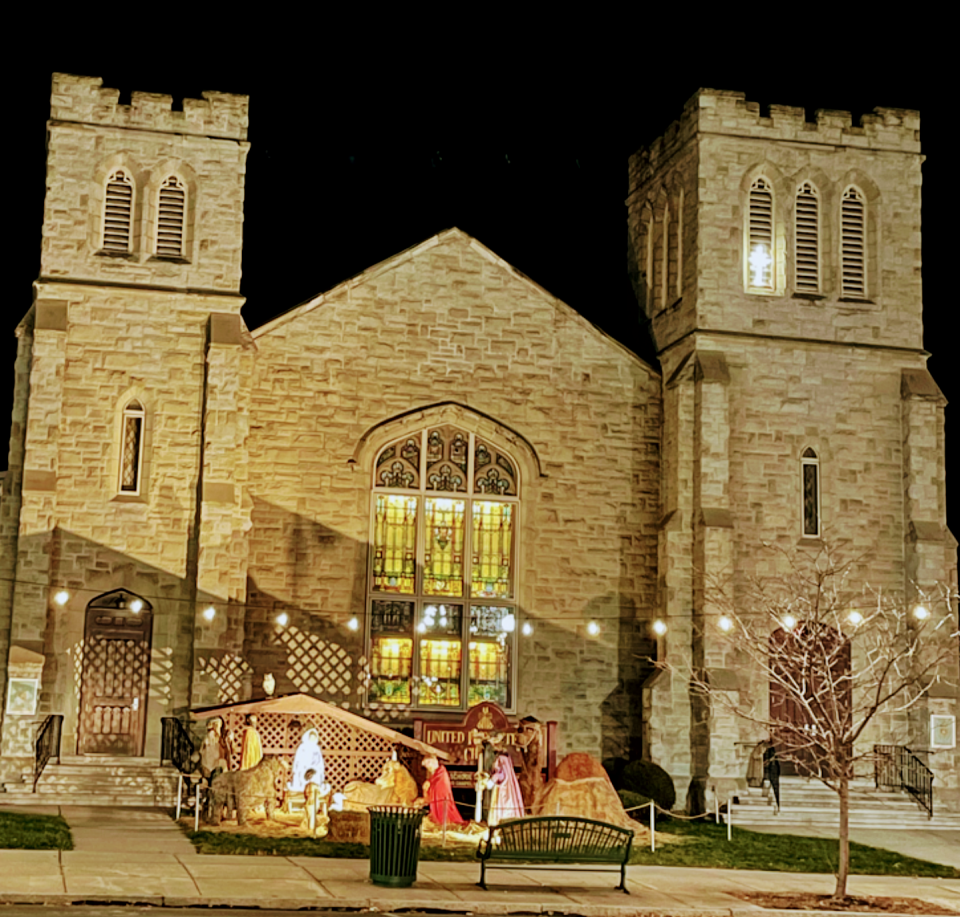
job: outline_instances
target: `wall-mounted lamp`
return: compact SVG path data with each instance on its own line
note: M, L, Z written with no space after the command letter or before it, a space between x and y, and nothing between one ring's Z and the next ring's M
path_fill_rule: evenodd
M359 628L359 622L356 616L351 617L347 623L347 628L352 631L357 631Z
M138 614L143 610L144 604L142 600L138 599L134 599L130 604L130 609L134 614Z
M721 631L725 632L730 632L734 626L733 620L728 615L722 615L718 621L718 625Z
M54 600L58 605L62 606L66 604L70 599L70 595L68 591L64 590L59 590L54 596Z
M215 607L211 605L206 608L202 613L202 617L209 622L213 621L216 615L216 611Z
M282 627L287 625L289 622L289 617L286 612L282 612L276 616L275 621L277 625Z
M600 625L595 621L589 621L586 628L588 634L591 636L595 636L599 635L600 631Z
M652 626L653 631L659 636L663 636L667 631L667 625L661 620L655 620Z
M533 625L529 622L524 622L522 626L521 631L524 636L529 636L533 634L534 630Z

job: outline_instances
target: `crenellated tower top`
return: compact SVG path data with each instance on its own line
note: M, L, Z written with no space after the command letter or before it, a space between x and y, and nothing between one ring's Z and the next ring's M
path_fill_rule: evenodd
M182 111L172 111L172 95L133 91L130 105L118 105L119 90L103 87L102 78L55 73L52 80L51 120L138 129L239 140L247 138L249 96L209 91L202 92L203 99L184 98Z

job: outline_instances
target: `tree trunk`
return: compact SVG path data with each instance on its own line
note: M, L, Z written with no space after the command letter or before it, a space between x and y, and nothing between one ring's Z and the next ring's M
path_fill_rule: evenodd
M847 880L849 872L849 777L847 769L845 762L840 776L839 793L839 857L835 891L832 900L839 901L845 898L847 893Z

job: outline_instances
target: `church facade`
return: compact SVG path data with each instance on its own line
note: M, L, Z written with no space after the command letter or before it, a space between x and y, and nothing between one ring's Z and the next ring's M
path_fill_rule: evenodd
M0 731L0 778L9 778L31 760L36 725L46 714L62 713L65 754L158 756L161 717L250 697L270 672L280 692L303 691L396 726L462 715L481 700L559 724L560 749L620 760L645 755L668 769L680 792L726 793L744 782L744 748L763 736L715 711L700 725L688 683L650 660L701 658L731 690L753 690L703 628L705 579L725 569L761 574L755 546L764 541L815 552L828 532L873 557L872 581L889 588L956 581L956 544L946 527L942 433L944 400L924 365L919 267L920 161L916 113L881 109L854 129L847 114L826 112L807 125L802 110L775 108L766 119L738 94L700 91L665 136L630 160L628 264L661 364L648 365L470 236L447 229L251 331L242 320L240 290L247 97L208 92L173 112L170 97L136 93L128 107L98 80L57 74L52 94L41 271L33 303L20 325L13 430L0 510L0 667L6 700ZM957 715L956 689L931 691L910 735L871 734L870 739L929 746L924 717ZM954 746L929 755L943 805L960 808L960 763Z

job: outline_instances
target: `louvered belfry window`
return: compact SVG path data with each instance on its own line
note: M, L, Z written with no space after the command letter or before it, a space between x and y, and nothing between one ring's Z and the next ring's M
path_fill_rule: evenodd
M123 413L120 483L120 492L130 494L139 494L141 486L141 471L143 444L143 425L145 413L141 404L135 400L127 404Z
M756 290L774 290L774 202L772 186L766 178L759 177L752 184L749 194L749 215L747 264L749 288Z
M799 292L816 294L820 292L819 216L819 200L817 190L811 183L805 182L798 188L795 205L795 290Z
M182 257L184 250L184 237L186 194L183 183L175 176L169 176L162 184L159 190L157 220L156 255L168 257Z
M108 251L127 252L131 251L131 242L133 215L133 182L126 170L117 170L111 174L106 183L104 203L103 236L103 249Z
M844 192L841 203L841 296L853 298L866 298L866 236L864 196L860 190L851 186Z

